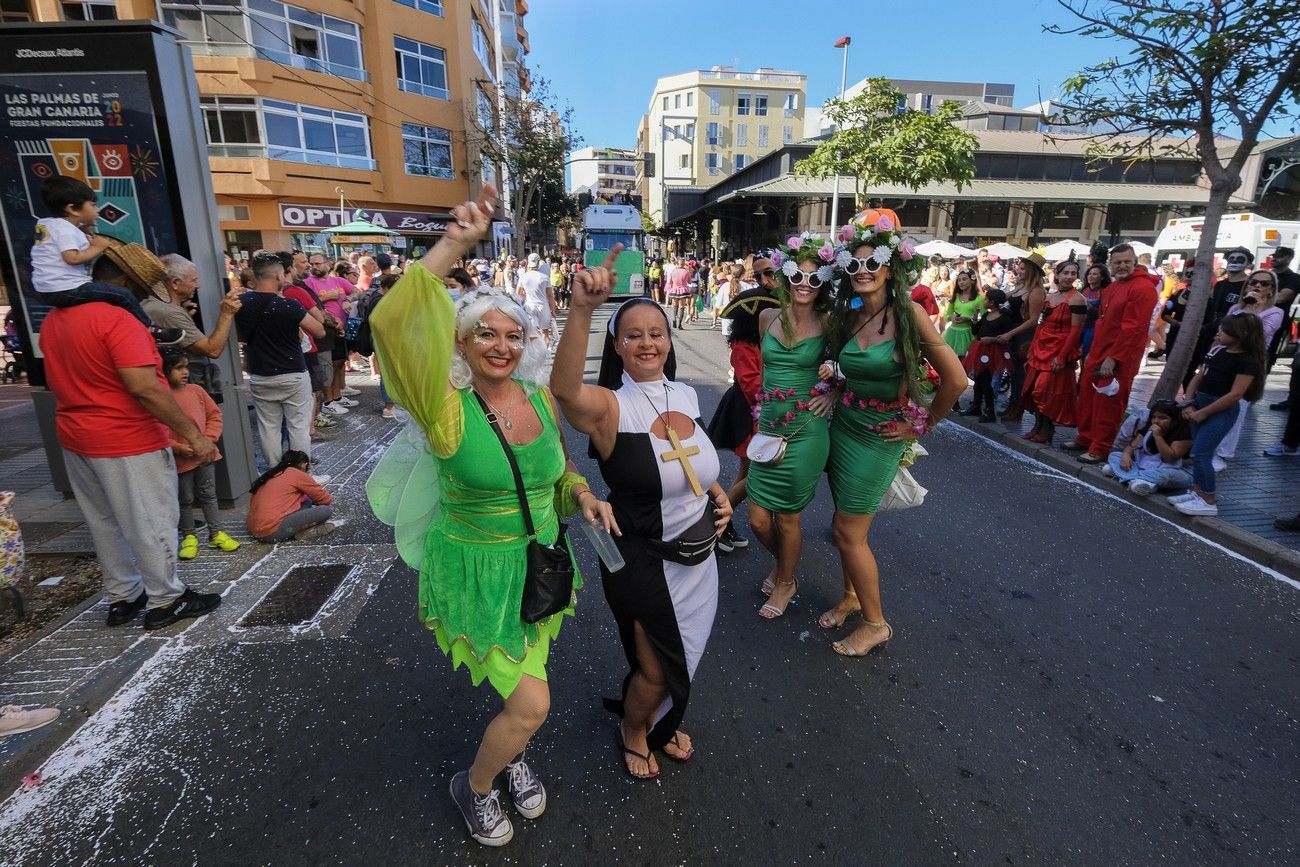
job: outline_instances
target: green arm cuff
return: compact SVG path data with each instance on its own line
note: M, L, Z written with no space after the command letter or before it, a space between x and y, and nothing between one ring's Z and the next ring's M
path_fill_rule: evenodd
M585 477L575 472L565 472L556 483L555 509L558 515L565 517L578 512L580 508L573 491L574 487L583 486L590 487Z

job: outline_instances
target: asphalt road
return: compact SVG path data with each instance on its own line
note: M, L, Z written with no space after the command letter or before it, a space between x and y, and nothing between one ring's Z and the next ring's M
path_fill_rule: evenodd
M50 761L45 784L0 805L0 864L127 864L273 865L894 863L1276 864L1300 862L1297 732L1300 590L1123 503L945 425L935 433L915 474L931 491L923 508L882 516L872 534L895 638L885 651L857 661L836 657L814 617L837 598L841 578L829 536L830 498L824 486L807 514L800 596L784 619L761 621L757 588L771 562L757 545L723 558L718 622L696 680L686 722L699 753L687 766L664 761L657 783L626 777L600 697L617 692L624 664L589 551L583 550L590 582L550 658L553 713L529 752L551 795L547 814L534 823L516 817L516 841L501 851L471 843L446 791L450 774L466 766L497 698L452 669L414 617L415 575L393 564L341 638L309 634L253 643L180 640L160 654ZM697 385L708 413L726 381L726 348L718 333L694 329L678 339L681 377ZM358 519L331 544L390 543L385 527Z

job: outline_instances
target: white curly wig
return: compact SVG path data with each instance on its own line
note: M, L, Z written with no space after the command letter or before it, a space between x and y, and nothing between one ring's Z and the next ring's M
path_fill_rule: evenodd
M463 295L457 304L456 319L456 337L463 340L474 329L474 325L490 310L496 310L508 316L521 327L525 334L524 349L512 377L534 388L545 383L548 352L537 326L528 312L512 295L495 288L485 288ZM458 389L469 387L473 375L465 356L458 349L453 355L449 376L452 386Z

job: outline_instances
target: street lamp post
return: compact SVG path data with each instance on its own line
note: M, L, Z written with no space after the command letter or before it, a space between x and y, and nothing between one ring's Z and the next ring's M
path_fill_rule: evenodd
M841 84L839 98L843 101L846 85L848 47L851 43L851 36L842 36L834 43L835 47L843 49ZM838 219L838 202L840 186L840 171L836 168L833 184L833 194L830 221L830 231L832 235L836 230Z

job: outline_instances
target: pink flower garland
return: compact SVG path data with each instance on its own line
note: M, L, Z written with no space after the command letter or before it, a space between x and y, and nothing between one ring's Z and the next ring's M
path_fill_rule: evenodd
M773 420L773 425L780 427L787 426L796 419L798 412L811 411L811 401L795 400L798 390L793 388L788 389L775 388L765 391L760 391L755 394L755 402L750 413L754 419L759 420L763 403L780 402L794 400L794 410L790 410ZM809 395L813 397L829 393L833 387L828 382L820 381L809 390Z

